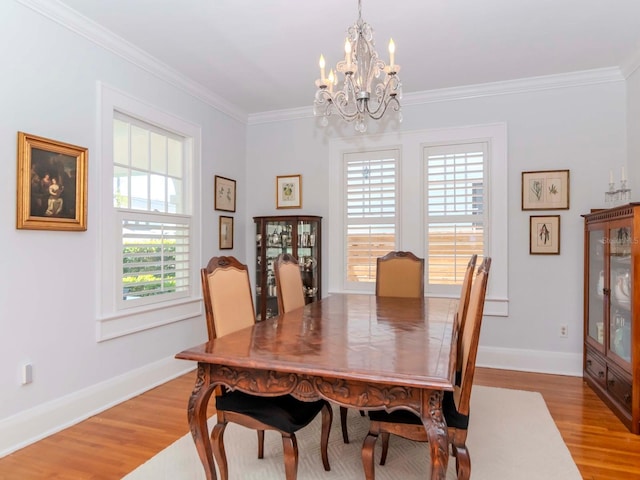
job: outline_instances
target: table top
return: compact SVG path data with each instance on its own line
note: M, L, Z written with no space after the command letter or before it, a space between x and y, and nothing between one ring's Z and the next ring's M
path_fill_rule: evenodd
M319 301L189 349L177 354L176 358L212 364L286 372L425 388L453 389L455 361L454 322L458 300L447 298L431 298L409 299L357 294L334 294Z

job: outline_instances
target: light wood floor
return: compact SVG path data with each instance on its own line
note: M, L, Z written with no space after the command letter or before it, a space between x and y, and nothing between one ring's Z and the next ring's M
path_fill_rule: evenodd
M83 479L119 479L140 465L187 432L186 404L195 380L195 372L180 377L52 436L0 459L0 480ZM476 384L541 392L556 423L584 479L595 480L619 480L640 479L640 437L629 433L623 425L579 378L485 369L479 368L476 372Z

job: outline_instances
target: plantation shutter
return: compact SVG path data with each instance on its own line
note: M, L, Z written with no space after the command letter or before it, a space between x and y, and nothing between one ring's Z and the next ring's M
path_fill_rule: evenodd
M351 153L345 154L346 225L347 229L346 242L346 283L353 287L362 282L375 282L377 258L395 249L397 226L397 168L399 153L396 149L361 153Z
M176 217L164 219L159 215L155 222L144 219L122 218L122 270L123 300L131 300L154 296L185 293L189 291L189 222L180 220Z
M432 293L443 293L454 290L447 286L458 286L462 283L468 261L472 254L483 255L486 245L486 210L486 161L488 148L486 143L467 143L463 144L431 146L424 148L426 205L426 221L428 288Z

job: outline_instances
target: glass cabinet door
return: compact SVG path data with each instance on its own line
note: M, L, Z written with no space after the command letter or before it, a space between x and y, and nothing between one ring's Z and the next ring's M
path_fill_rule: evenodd
M604 307L605 289L604 253L605 249L604 230L591 230L589 233L589 263L588 322L588 335L599 344L604 346L604 329L603 316L605 311Z
M297 252L302 278L304 291L307 303L317 300L318 291L317 276L319 235L318 228L320 224L316 221L300 221L297 226Z
M265 291L260 292L266 305L265 318L269 318L278 314L276 286L274 267L274 262L280 254L286 253L293 254L293 223L290 221L277 221L267 221L265 227L265 238L262 239L263 248L265 249L265 264L260 275L266 275Z
M631 301L633 289L631 278L631 227L612 228L609 232L609 264L610 300L609 319L610 327L608 345L608 350L627 362L631 362Z

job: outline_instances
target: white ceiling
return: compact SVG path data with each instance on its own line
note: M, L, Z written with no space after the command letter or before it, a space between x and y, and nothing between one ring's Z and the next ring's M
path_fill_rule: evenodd
M610 67L624 66L637 57L640 50L640 0L362 0L362 17L373 27L377 51L388 62L387 44L390 36L396 44L396 62L402 66L400 76L406 93ZM357 0L60 0L66 5L114 33L248 114L293 108L311 106L315 90L314 81L319 76L318 59L321 52L332 67L342 56L346 30L358 18Z

